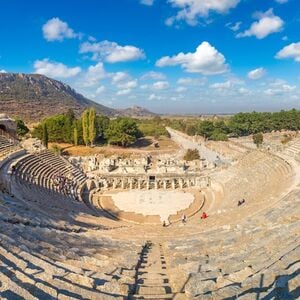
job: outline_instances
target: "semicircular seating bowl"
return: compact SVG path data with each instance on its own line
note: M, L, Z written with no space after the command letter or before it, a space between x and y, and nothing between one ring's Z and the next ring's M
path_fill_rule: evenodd
M281 199L276 205L253 216L246 217L234 225L229 225L213 229L208 229L193 236L168 242L168 254L173 282L177 283L177 289L183 289L191 299L256 299L276 299L295 299L299 297L300 275L300 264L299 260L300 250L299 224L300 206L300 189L298 188Z
M126 298L129 290L135 282L136 271L135 267L139 262L139 253L147 235L146 228L150 237L164 244L169 275L173 292L185 291L186 296L192 299L235 299L237 294L240 299L252 299L258 296L271 297L276 294L292 297L298 292L299 280L299 208L300 190L295 190L284 196L279 195L292 180L293 171L290 165L282 159L272 155L258 151L246 153L234 166L216 175L213 179L219 182L222 187L219 192L211 190L211 197L217 195L208 219L201 221L198 215L188 220L187 225L170 227L171 235L159 227L145 227L109 220L105 214L96 215L84 204L66 196L55 189L50 180L51 176L59 172L66 175L72 172L79 183L84 182L84 176L65 160L48 153L25 156L17 161L16 171L12 183L21 195L10 199L0 196L0 281L6 283L0 287L0 298L49 299L105 299ZM237 200L245 196L246 191L246 206L236 208ZM216 214L220 207L224 212ZM265 199L271 200L264 205Z

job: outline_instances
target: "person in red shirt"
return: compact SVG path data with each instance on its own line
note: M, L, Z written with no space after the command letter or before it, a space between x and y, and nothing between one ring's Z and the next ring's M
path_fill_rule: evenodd
M201 218L202 219L206 219L208 217L206 213L204 212L203 211Z

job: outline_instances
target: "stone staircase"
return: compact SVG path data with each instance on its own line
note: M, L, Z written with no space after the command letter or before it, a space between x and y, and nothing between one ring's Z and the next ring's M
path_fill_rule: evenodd
M163 248L161 244L155 244L148 241L144 247L142 251L140 260L137 266L136 275L136 281L133 289L130 296L129 294L129 299L174 299L174 295L171 288L167 272L167 266Z

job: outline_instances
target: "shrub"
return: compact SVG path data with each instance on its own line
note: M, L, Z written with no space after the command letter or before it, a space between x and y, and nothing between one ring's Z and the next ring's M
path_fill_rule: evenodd
M196 149L188 149L185 154L184 156L184 160L188 161L192 161L195 160L200 159L200 155L198 150Z

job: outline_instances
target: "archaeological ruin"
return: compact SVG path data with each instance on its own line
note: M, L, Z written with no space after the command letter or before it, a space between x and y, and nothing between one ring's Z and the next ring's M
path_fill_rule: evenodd
M247 139L232 138L225 142L205 142L198 137L191 137L168 127L171 138L179 145L179 150L169 154L159 153L155 156L147 154L140 154L124 157L116 154L109 157L102 155L65 157L48 151L35 139L17 141L11 119L1 115L0 124L0 299L232 299L297 299L300 294L299 258L300 254L300 141L297 137L284 145L279 145L276 139L267 139L261 149L256 149ZM182 160L185 149L199 149L200 159L193 161Z

